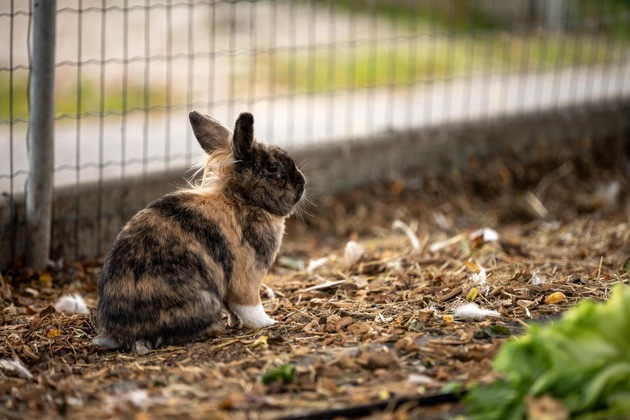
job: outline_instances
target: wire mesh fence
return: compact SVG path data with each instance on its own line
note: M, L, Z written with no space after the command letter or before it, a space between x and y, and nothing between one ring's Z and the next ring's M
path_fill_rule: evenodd
M54 192L69 204L55 207L54 219L66 226L56 234L66 236L72 247L51 250L52 255L74 257L103 254L111 235L108 226L118 227L141 204L153 198L155 174L175 173L182 177L185 168L199 153L186 119L192 108L230 124L245 109L255 114L258 138L297 150L355 139L368 146L377 135L429 127L448 127L462 122L497 123L513 115L536 113L549 115L568 106L607 106L613 109L630 98L630 6L624 0L486 1L390 0L218 1L58 0L56 16L54 147ZM6 262L23 250L24 217L21 205L29 170L26 146L29 126L29 81L32 65L33 2L13 0L0 3L0 39L4 39L0 59L0 215L0 230ZM375 148L366 158L354 160L346 170L376 180L383 176L372 162L381 158ZM87 232L78 226L89 224Z

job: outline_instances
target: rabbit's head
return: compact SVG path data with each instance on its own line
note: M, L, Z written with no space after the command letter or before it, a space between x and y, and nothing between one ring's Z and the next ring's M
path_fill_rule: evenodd
M193 111L189 115L194 134L202 147L210 155L204 167L203 180L213 179L217 188L227 195L245 204L259 207L277 216L287 216L291 214L304 194L305 178L288 153L279 147L257 142L254 137L253 116L249 113L241 113L237 119L233 132L214 119Z

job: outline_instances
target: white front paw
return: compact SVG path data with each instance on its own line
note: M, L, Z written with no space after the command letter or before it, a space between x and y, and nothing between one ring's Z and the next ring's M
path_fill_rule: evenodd
M260 304L255 306L251 306L232 304L230 307L231 311L238 317L242 325L249 328L260 328L269 326L274 324L277 322L269 317L264 310L263 306Z

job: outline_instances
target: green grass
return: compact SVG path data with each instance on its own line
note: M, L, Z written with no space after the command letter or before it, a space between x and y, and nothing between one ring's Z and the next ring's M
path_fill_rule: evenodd
M125 93L122 84L113 84L105 86L103 96L98 80L84 79L80 84L63 80L61 75L56 82L55 95L55 115L66 114L72 115L105 112L103 113L119 112L136 108L150 108L168 105L164 86L150 86L147 90L140 84L129 84ZM28 78L23 71L13 77L12 110L10 99L10 79L8 73L0 73L0 120L28 118ZM182 94L173 94L169 102L174 103L181 99ZM78 92L82 94L78 102Z
M257 65L258 83L267 83L272 71L280 92L300 91L315 92L343 88L357 88L393 84L408 84L421 80L432 80L472 74L489 74L505 72L542 71L581 65L589 65L614 60L619 51L610 49L606 39L597 37L521 36L502 37L496 35L472 38L461 36L454 37L424 38L409 41L398 40L396 44L385 43L337 48L331 52L325 49L281 52L271 56L267 54L259 56Z
M444 1L436 0L425 2L421 1L397 0L319 0L318 4L324 9L333 6L339 10L353 14L385 20L403 30L409 29L420 26L430 27L434 30L447 32L453 34L460 34L490 30L499 31L508 31L514 28L509 13L501 17L501 13L494 14L473 0L454 0ZM626 41L629 37L627 17L621 17L630 12L630 3L626 0L580 0L567 3L565 12L569 21L569 28L575 24L582 25L586 19L598 22L609 21L599 24L600 28L604 27L612 32L625 33ZM527 10L523 10L523 15L519 24L532 30L537 30L538 23L529 20ZM529 13L535 13L535 9L531 9ZM611 17L616 18L610 22Z
M332 3L336 8L353 13L374 16L385 19L402 28L420 24L444 29L455 32L462 31L493 29L498 29L503 27L500 21L494 18L468 0L462 0L441 2L437 1L431 5L431 2L376 0L333 0L333 2L321 0L319 3L324 7L329 7Z
M14 119L27 117L28 113L27 84L27 78L23 71L14 73L12 82L10 79L10 75L4 72L0 72L0 120L8 120L12 117ZM11 90L11 82L13 86L12 93ZM11 93L13 95L11 101ZM11 104L13 108L11 111Z

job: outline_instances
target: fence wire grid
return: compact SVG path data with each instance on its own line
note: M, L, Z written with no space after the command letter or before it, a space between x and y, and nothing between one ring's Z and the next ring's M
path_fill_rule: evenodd
M254 113L258 138L293 150L356 139L368 142L375 134L453 124L463 121L496 122L507 116L529 112L552 113L566 105L615 104L630 98L630 5L625 0L515 0L445 1L433 0L163 1L58 0L56 13L55 74L54 190L76 191L72 212L54 215L55 219L74 221L73 243L80 244L79 221L92 223L97 237L108 211L104 206L103 184L118 181L124 196L127 179L140 177L146 184L155 173L182 170L200 154L188 125L187 114L193 108L231 125L240 111ZM11 258L16 257L18 231L24 228L24 218L19 209L28 175L29 83L32 55L33 1L13 0L0 2L0 163L0 236L10 243ZM103 245L97 239L94 250L75 245L73 258L104 253ZM88 186L95 189L97 206L85 206L77 191ZM122 206L114 211L124 221L134 210ZM356 162L367 175L378 178L364 162ZM133 194L147 194L144 187Z

